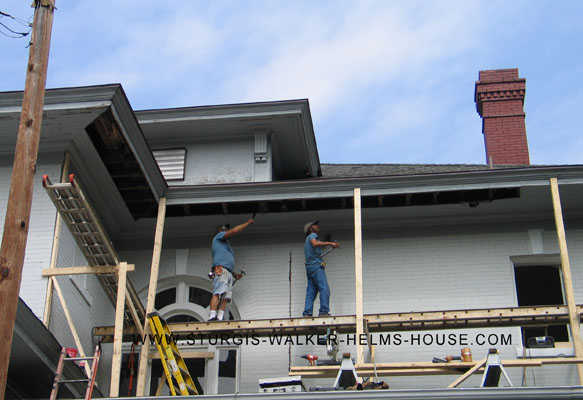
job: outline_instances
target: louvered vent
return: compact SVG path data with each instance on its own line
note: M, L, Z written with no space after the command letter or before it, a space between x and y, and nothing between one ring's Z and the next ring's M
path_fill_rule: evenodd
M164 178L168 181L184 180L186 151L185 147L180 149L176 149L154 150L153 153L155 159L162 173Z

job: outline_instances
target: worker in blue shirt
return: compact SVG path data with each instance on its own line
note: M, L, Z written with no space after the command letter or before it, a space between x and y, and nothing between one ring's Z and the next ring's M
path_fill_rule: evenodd
M305 303L305 308L303 312L303 317L310 317L313 313L313 304L318 293L320 294L320 303L319 316L330 316L329 300L330 296L330 291L325 272L325 264L322 258L322 247L330 246L337 249L340 245L336 242L320 241L318 235L320 230L319 221L310 221L304 225L304 233L306 236L304 247L306 271L307 275L307 285Z
M232 288L235 280L240 278L241 274L234 274L235 263L233 250L228 239L236 235L252 224L254 224L254 219L252 218L247 221L232 228L227 224L218 227L217 232L213 239L211 248L212 252L213 264L212 273L214 274L213 281L213 294L210 303L209 321L223 320L227 303L231 301L232 297Z

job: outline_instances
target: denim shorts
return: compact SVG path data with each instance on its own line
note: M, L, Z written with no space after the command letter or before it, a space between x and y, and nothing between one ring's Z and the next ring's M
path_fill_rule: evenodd
M213 295L219 295L221 299L227 299L229 302L232 298L232 290L234 282L233 276L231 272L224 267L220 276L216 275L213 279Z

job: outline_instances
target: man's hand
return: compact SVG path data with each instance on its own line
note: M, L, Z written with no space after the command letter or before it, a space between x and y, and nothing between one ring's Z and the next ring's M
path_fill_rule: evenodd
M329 242L329 245L334 248L340 248L340 246L338 242Z

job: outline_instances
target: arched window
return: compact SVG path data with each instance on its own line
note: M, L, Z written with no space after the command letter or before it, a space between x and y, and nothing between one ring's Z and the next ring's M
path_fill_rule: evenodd
M208 394L233 393L237 392L239 383L239 347L233 344L227 345L213 345L206 341L193 343L179 343L179 347L192 377L200 394ZM200 278L179 276L160 281L155 299L155 307L160 316L170 323L180 323L206 321L208 317L208 308L212 294L209 281ZM164 373L161 363L159 359L153 359L151 363L150 376L150 395L155 395ZM129 392L130 375L122 373L122 378L120 382L120 394L134 395L135 385ZM238 319L240 316L235 304L231 303L226 310L225 319ZM123 369L131 371L130 358L134 357L129 347L124 352ZM162 390L162 394L169 394L169 388L165 384ZM157 353L156 346L151 346L151 353ZM196 354L207 355L207 358L199 358ZM189 355L196 355L191 359ZM213 356L208 358L210 352ZM135 383L136 376L132 379Z

